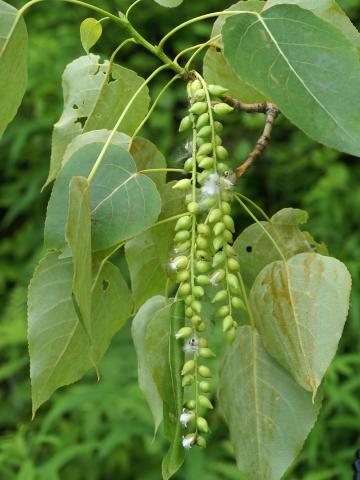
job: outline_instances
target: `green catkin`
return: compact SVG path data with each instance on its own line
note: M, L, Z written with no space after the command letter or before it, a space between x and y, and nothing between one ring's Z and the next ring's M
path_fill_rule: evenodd
M207 330L208 320L204 314L203 303L207 288L215 289L211 302L217 307L215 317L219 320L228 341L233 341L237 326L232 312L243 307L237 276L239 267L232 244L235 227L231 214L231 203L232 195L228 178L228 165L224 163L229 155L220 135L223 130L221 119L233 110L226 103L218 102L218 98L226 94L227 90L217 85L207 86L201 77L196 73L197 78L188 84L189 113L180 123L179 131L192 130L192 156L185 161L184 171L191 173L191 178L182 179L175 184L174 189L188 191L185 197L188 214L177 221L175 229L175 247L176 255L170 264L176 280L180 283L177 295L185 301L185 326L178 331L176 337L184 342L185 358L182 373L182 385L186 389L185 414L179 421L186 423L191 417L184 439L191 438L193 444L204 448L207 442L199 433L206 433L210 430L206 419L200 415L200 411L212 409L211 401L207 396L211 391L211 385L208 380L212 377L211 368L204 363L215 356L203 334Z

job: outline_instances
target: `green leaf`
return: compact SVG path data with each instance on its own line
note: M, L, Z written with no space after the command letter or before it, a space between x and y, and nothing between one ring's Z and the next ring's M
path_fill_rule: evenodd
M346 267L339 260L314 253L302 253L285 262L281 261L270 264L257 277L250 294L250 302L257 327L261 335L266 349L278 362L291 372L295 379L301 386L315 395L325 373L335 355L348 313L351 284L351 277Z
M352 106L355 98L360 98L360 74L358 51L338 29L309 11L294 5L278 5L259 13L246 13L231 17L226 22L222 31L225 56L239 76L276 104L288 119L315 140L326 145L354 155L360 155L360 109Z
M89 17L85 19L80 26L80 36L82 45L85 51L89 54L90 49L97 43L100 38L102 34L102 24L97 19Z
M230 65L223 55L223 43L220 37L208 50L204 58L203 71L204 77L207 83L221 85L229 90L228 94L246 103L253 103L265 101L265 97L254 88L242 80ZM260 12L263 8L266 2L257 0L249 0L247 1L239 1L227 9L231 11L253 11ZM225 21L228 16L224 15L219 17L215 22L213 28L210 39L220 34Z
M155 2L164 7L171 8L173 8L178 6L184 1L182 0L155 0Z
M58 260L56 253L49 253L40 262L29 285L28 308L28 333L30 360L30 371L32 386L33 414L52 394L57 388L77 381L92 367L99 362L109 345L112 337L124 324L130 315L131 307L131 299L129 290L118 269L109 262L105 263L98 277L92 292L92 347L76 313L72 299L73 268L71 259Z
M308 218L307 212L297 209L287 208L279 211L270 219L270 222L261 222L262 227L256 223L246 228L234 242L234 247L238 255L241 266L241 271L244 282L247 288L250 289L261 270L268 264L281 259L280 253L264 230L264 228L275 241L285 258L290 258L299 253L306 252L310 252L314 250L313 244L309 242L309 237L307 233L300 230L299 226L307 222Z
M318 0L315 2L312 0L268 0L266 3L265 9L269 8L275 5L290 4L298 5L299 7L310 10L316 15L332 24L342 31L345 36L356 46L360 49L360 34L349 18L335 0Z
M252 327L244 326L238 329L236 339L225 355L220 375L219 406L230 430L231 440L234 446L238 469L250 480L279 480L300 451L317 418L321 402L319 395L313 405L310 394L301 388L286 371L269 356L263 346L259 335Z
M66 230L66 238L69 244L72 253L74 274L73 279L72 290L74 297L75 306L79 309L78 316L90 338L92 334L91 329L91 298L92 276L91 239L90 188L86 178L80 177L73 177L70 182L69 193L69 206Z
M54 127L52 142L52 150L49 176L45 185L55 179L61 167L63 157L69 143L79 134L100 129L112 130L121 114L124 110L130 99L145 80L132 71L115 64L114 63L109 71L109 62L99 63L99 56L90 54L75 60L66 67L63 76L64 110L59 120ZM146 115L150 101L147 87L145 86L134 102L130 110L119 127L122 132L131 135Z
M16 9L2 0L0 0L0 99L0 139L3 134L7 126L13 119L20 105L26 89L27 81L27 53L28 37L25 23L22 17Z
M136 173L136 164L128 152L118 145L110 145L93 179L91 192L92 247L94 251L104 250L144 231L156 221L161 209L161 199L152 180L144 175ZM54 185L48 206L45 227L45 245L47 249L63 250L65 243L65 227L68 208L68 195L70 179L74 176L88 176L103 146L102 144L94 143L77 150L63 168Z
M152 228L139 235L126 244L125 248L125 252L130 274L133 299L136 310L148 299L155 295L164 294L167 280L169 279L169 271L168 267L173 244L175 220ZM162 203L162 209L159 217L159 221L169 218L184 211L184 192L172 190L172 187L175 182L170 182L162 187L160 191Z
M168 349L168 353L169 363L167 367L165 375L164 406L164 428L165 434L170 442L170 447L163 460L162 467L163 480L167 480L175 474L183 464L185 456L184 449L182 446L182 428L180 422L180 416L182 412L183 404L183 392L181 376L181 372L184 361L184 354L181 343L175 337L176 332L184 325L185 316L184 309L184 302L180 301L173 304L171 308L170 317L170 331Z
M170 309L170 305L166 305L165 298L160 296L156 296L151 298L142 306L133 320L132 327L132 335L138 360L138 375L139 385L144 394L149 405L154 419L155 427L156 432L163 418L163 391L164 373L168 360L169 323Z

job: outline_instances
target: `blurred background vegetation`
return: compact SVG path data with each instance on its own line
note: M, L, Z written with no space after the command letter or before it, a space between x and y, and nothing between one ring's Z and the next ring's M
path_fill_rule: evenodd
M29 366L26 338L26 286L42 248L42 229L49 189L40 195L40 189L46 178L49 161L52 124L58 119L62 109L61 74L66 64L82 54L78 31L79 23L90 14L84 9L59 2L49 2L33 7L26 16L30 36L29 81L28 91L16 120L9 127L1 143L0 244L0 474L1 480L160 480L160 463L167 444L160 438L153 442L153 428L149 410L137 385L135 356L130 339L129 325L119 332L101 364L102 378L99 385L91 372L82 382L58 391L31 422ZM271 145L263 157L241 182L241 190L271 213L288 206L306 209L310 215L309 228L317 240L325 241L331 253L344 261L352 273L354 285L351 312L337 357L326 377L324 406L318 422L306 443L305 448L286 478L307 480L350 479L355 448L360 447L360 260L360 160L317 145L282 118L277 121ZM212 434L206 454L194 448L177 480L242 480L233 460L226 427L218 416L214 413L211 422ZM186 1L176 10L164 9L150 0L145 0L133 13L134 22L151 41L156 41L174 25L196 15L225 8L234 2L227 0ZM159 146L172 165L180 161L183 138L177 135L177 123L184 111L184 85L179 81L163 99L144 134ZM227 142L236 163L245 158L262 127L263 117L244 114L231 120L226 131ZM169 53L173 54L208 37L211 26L203 22L178 34L169 45ZM145 52L130 46L121 54L121 63L146 76L157 62ZM107 58L123 37L116 27L107 23L105 34L95 51ZM358 0L338 0L355 24L360 27L360 5ZM124 10L130 3L124 0L102 0L97 3L105 8ZM249 219L239 213L237 223L239 230L250 223ZM165 76L151 84L155 93L166 80ZM8 0L16 7L23 2Z

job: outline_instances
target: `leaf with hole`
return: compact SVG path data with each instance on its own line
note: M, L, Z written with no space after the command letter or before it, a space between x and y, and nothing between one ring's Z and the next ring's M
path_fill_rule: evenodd
M256 330L248 326L238 328L236 339L225 355L220 374L219 399L219 407L228 425L238 467L242 474L252 480L279 480L299 453L305 440L313 427L317 418L321 403L320 394L312 404L311 394L302 389L293 379L290 374L268 355Z
M90 49L97 43L100 38L102 34L102 26L101 22L92 17L84 19L80 26L80 36L82 45L87 54L89 54Z
M91 186L91 212L92 234L92 247L94 251L104 250L130 238L146 230L156 221L161 209L161 199L153 181L145 175L136 173L136 165L129 152L117 145L110 145L106 152L94 177ZM63 250L65 245L65 227L68 208L68 196L70 179L74 176L88 177L103 147L103 144L95 143L87 145L76 151L63 168L54 185L48 206L45 227L45 245L47 249Z
M351 287L351 277L345 265L335 258L327 257L314 253L303 253L293 257L286 262L282 261L271 263L260 272L251 290L250 297L250 304L255 318L255 322L268 352L282 365L289 370L297 382L305 389L311 391L315 395L326 371L335 355L348 313Z
M55 179L61 167L63 157L69 143L79 134L100 129L112 130L121 114L126 107L130 99L142 84L145 81L134 72L118 65L112 64L111 69L109 62L100 63L99 56L90 54L75 60L66 67L63 77L64 110L53 131L50 170L46 185ZM132 106L119 127L120 131L130 135L134 132L147 113L150 99L146 85L134 102Z
M360 68L357 49L340 30L311 12L294 5L278 5L265 10L260 13L245 13L228 18L222 31L225 56L239 76L277 105L286 117L313 139L323 144L351 154L360 156L360 109L354 105L354 99L360 98Z
M124 324L130 315L131 309L131 297L127 286L118 269L109 262L105 263L93 288L91 320L92 345L77 315L72 298L73 270L71 259L58 260L56 253L49 253L40 262L29 285L28 308L28 334L30 361L30 372L32 388L33 414L52 394L57 388L77 381L91 368L97 364L107 349L113 336Z
M0 0L0 99L0 139L3 134L7 126L13 119L20 105L26 89L27 81L27 53L28 37L25 23L19 11L12 6L2 0Z

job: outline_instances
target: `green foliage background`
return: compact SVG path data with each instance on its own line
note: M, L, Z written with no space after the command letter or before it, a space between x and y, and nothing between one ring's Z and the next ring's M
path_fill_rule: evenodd
M0 478L6 480L84 480L156 480L160 478L160 462L166 446L161 437L154 443L151 414L137 385L135 354L131 344L129 325L120 331L101 365L102 379L98 384L93 373L80 383L58 391L31 422L29 367L26 339L26 288L32 269L41 253L42 227L49 192L39 193L47 175L52 126L62 110L61 73L68 62L83 54L77 28L88 12L72 5L56 2L40 4L29 11L26 18L30 35L30 80L27 94L17 118L9 127L1 143L0 242ZM354 284L351 313L337 357L326 377L324 407L317 425L311 434L301 455L285 479L324 480L351 479L351 465L355 450L360 444L360 238L359 234L360 190L360 160L316 145L282 118L277 121L271 145L263 157L241 182L241 190L272 214L283 207L305 208L310 214L310 229L317 239L327 242L331 253L346 263L352 273ZM226 480L242 480L233 460L226 429L221 419L214 413L211 422L212 433L206 453L194 448L177 479ZM169 163L176 165L181 161L184 138L177 135L177 124L186 106L184 85L179 81L164 97L145 133L167 156ZM156 41L173 26L191 17L230 6L234 2L227 0L186 1L176 10L165 10L150 0L145 0L132 14L136 24L149 40ZM227 143L237 164L246 157L262 128L263 117L244 114L240 118L234 115L227 128ZM212 29L210 24L200 23L177 35L170 44L170 53L175 53L206 38ZM146 76L157 63L148 53L130 46L121 55L121 63ZM115 26L107 24L103 38L94 51L107 57L124 36ZM358 0L343 0L338 2L360 27L360 6ZM125 9L129 2L104 0L96 3L106 8ZM240 230L251 221L239 213L236 224ZM154 93L166 80L165 76L152 84Z

